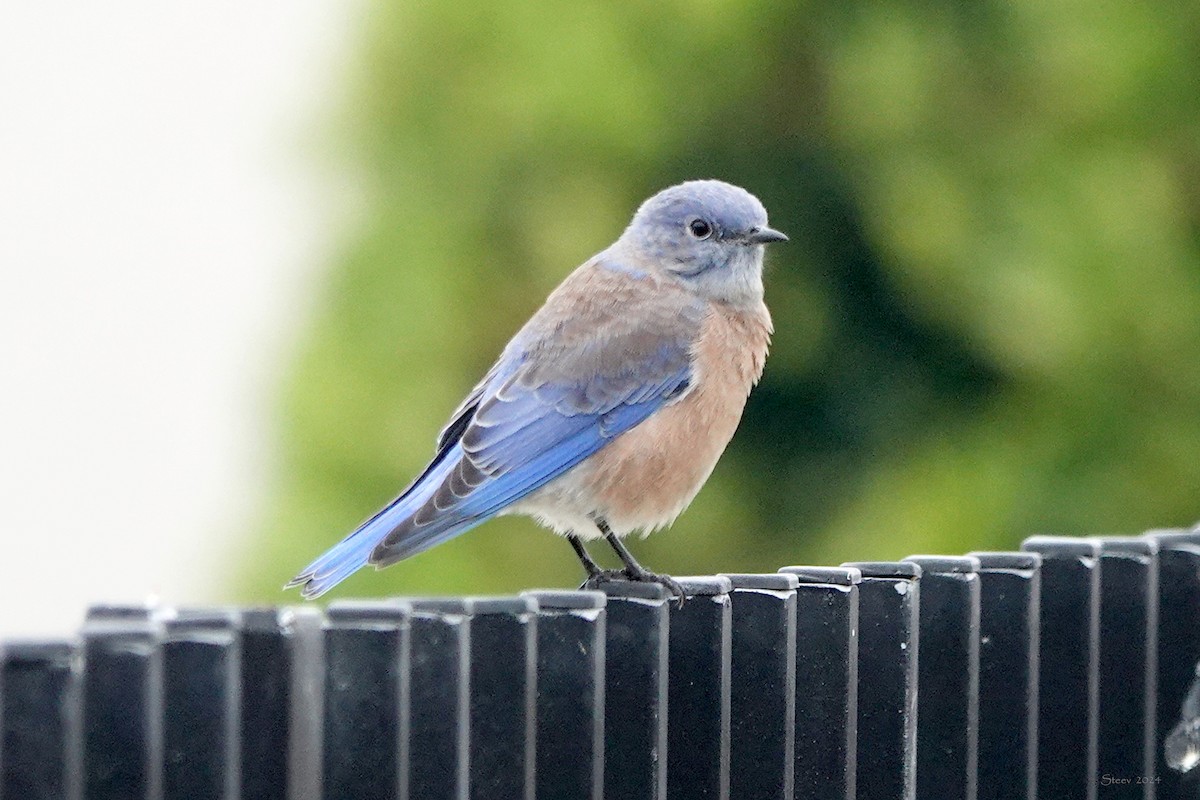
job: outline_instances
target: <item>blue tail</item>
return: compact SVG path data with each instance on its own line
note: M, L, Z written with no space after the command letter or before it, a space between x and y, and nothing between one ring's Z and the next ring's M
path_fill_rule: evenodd
M370 562L372 553L385 537L415 513L433 494L457 461L461 452L456 445L441 454L401 495L359 526L356 530L316 559L286 584L284 588L302 587L301 594L306 599L313 599L320 596ZM484 520L474 520L445 531L438 541L442 541L467 530Z

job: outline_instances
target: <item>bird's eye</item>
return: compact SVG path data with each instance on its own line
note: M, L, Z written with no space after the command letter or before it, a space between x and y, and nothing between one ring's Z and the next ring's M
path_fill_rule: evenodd
M689 234L693 237L701 240L706 239L712 235L713 230L711 225L707 221L697 218L688 222L686 227Z

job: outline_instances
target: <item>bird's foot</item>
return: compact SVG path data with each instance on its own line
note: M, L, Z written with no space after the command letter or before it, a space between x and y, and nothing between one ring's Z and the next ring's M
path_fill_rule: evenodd
M580 590L596 590L604 584L616 581L625 581L649 583L656 583L666 588L673 595L681 608L686 598L686 593L681 584L669 575L658 574L645 570L636 571L628 569L599 569L592 573L580 586Z
M590 576L580 585L580 590L596 590L603 584L615 581L627 580L628 576L624 570L612 570L598 569L588 575Z
M686 598L686 593L682 585L669 575L654 573L643 568L639 569L627 568L620 572L631 581L650 583L656 583L664 587L677 599L678 607L682 608Z

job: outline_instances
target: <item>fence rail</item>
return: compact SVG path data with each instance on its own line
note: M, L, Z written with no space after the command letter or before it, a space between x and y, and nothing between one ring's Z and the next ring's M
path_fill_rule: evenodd
M506 800L768 798L813 800L1200 798L1200 528L1117 538L1030 537L1019 551L782 569L776 574L684 578L689 600L679 607L656 585L611 583L601 592L536 591L505 598L430 598L335 602L329 606L240 610L95 606L74 640L0 642L0 799L388 798Z

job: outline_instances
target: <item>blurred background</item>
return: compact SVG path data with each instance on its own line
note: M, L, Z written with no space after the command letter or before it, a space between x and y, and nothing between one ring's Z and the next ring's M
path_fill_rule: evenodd
M1200 513L1200 5L1058 0L994 2L583 2L424 4L305 1L262 5L208 4L203 10L130 4L90 11L0 10L0 342L7 385L0 399L3 557L0 608L55 601L69 626L86 601L160 594L172 602L283 602L280 584L401 489L431 455L435 433L518 327L572 268L615 238L644 197L682 179L717 176L757 193L792 243L770 251L766 294L778 329L770 360L736 437L706 488L674 527L632 547L644 564L676 575L1010 547L1030 533L1117 533L1193 523ZM386 572L358 574L331 595L501 591L577 584L582 576L570 548L525 519L500 519ZM1 619L0 631L33 623Z

